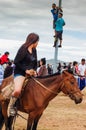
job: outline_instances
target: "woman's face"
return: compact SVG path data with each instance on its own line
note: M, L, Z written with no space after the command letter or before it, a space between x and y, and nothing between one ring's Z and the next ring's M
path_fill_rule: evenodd
M40 67L43 63L40 59Z
M36 48L38 44L38 41L33 44L33 48Z

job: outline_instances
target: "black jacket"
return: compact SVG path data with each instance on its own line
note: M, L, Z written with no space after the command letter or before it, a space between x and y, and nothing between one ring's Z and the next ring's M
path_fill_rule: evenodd
M26 50L28 49L23 46L22 45L20 49L19 49L15 58L14 61L15 66L14 75L16 74L20 74L24 76L25 76L25 72L28 68L28 70L32 69L36 70L37 68L37 54L36 49L34 49L32 50L32 54L30 54L28 50Z

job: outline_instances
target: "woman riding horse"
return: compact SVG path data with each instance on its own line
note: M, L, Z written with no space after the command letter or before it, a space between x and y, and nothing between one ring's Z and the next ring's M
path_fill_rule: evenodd
M27 126L27 130L37 130L37 125L41 116L42 116L43 112L48 105L51 100L58 95L58 93L62 91L64 93L69 96L72 100L74 100L76 104L81 103L82 99L82 95L77 83L76 80L73 75L68 73L69 72L63 71L62 74L54 74L50 76L42 77L29 77L29 78L23 91L18 101L17 106L17 110L24 112L28 114ZM7 109L8 103L7 101L3 101L2 104L2 111L5 118L5 130L13 130L12 128L13 116L7 117L6 112L7 114ZM2 121L0 119L0 125ZM0 97L0 101L1 103L1 99ZM10 80L9 81L10 83ZM2 95L1 96L2 98Z
M35 75L36 74L37 64L37 55L36 48L38 44L39 38L39 36L38 35L34 33L30 33L27 37L26 42L22 45L18 51L16 56L14 60L15 67L14 74L14 90L12 94L8 108L8 116L11 116L9 115L14 116L16 114L16 110L15 110L14 106L17 99L21 93L21 91L25 78L25 76L26 74L33 75L31 74Z

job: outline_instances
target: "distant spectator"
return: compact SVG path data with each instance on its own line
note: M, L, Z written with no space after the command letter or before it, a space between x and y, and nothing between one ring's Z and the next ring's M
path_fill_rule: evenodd
M73 67L72 62L69 62L68 67L67 68L69 73L73 74Z
M67 69L67 66L65 62L63 64L63 69Z
M12 62L11 67L13 67L13 72L14 74L15 65L13 60L11 60L11 64Z
M4 71L2 65L0 65L0 86L3 80Z
M3 54L0 58L1 62L1 66L2 65L8 62L9 60L8 55L9 57L9 52L5 52L4 55Z
M6 78L13 74L13 67L11 65L13 64L10 62L8 62L6 67L4 71L4 78Z
M53 74L53 70L52 65L48 64L47 63L47 68L49 76L51 74Z
M73 61L73 72L74 76L78 76L79 74L78 62L77 61Z
M2 64L5 70L6 64L7 63L9 62L9 58L8 58L10 53L9 52L5 52L0 58L0 60L1 66Z
M59 75L60 73L61 75L62 67L61 63L58 63L57 71Z
M43 57L40 61L40 66L39 70L37 74L39 76L43 76L48 75L48 71L46 67L46 59L44 58Z
M79 76L78 81L80 90L84 89L84 88L86 85L86 68L85 59L83 58L82 57L81 62L78 67L79 71Z
M81 62L78 67L79 68L80 76L81 76L85 77L86 75L86 68L85 59L83 59L85 58L81 59Z

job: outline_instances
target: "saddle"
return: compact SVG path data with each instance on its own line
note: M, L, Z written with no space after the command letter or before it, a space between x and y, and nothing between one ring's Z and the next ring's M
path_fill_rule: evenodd
M0 90L0 101L4 100L2 101L4 101L8 99L10 99L11 96L13 91L14 91L14 79L13 75L12 75L8 77L3 80L2 83L0 87L1 87ZM21 94L23 92L26 85L28 81L28 77L26 77L24 83L22 87Z

